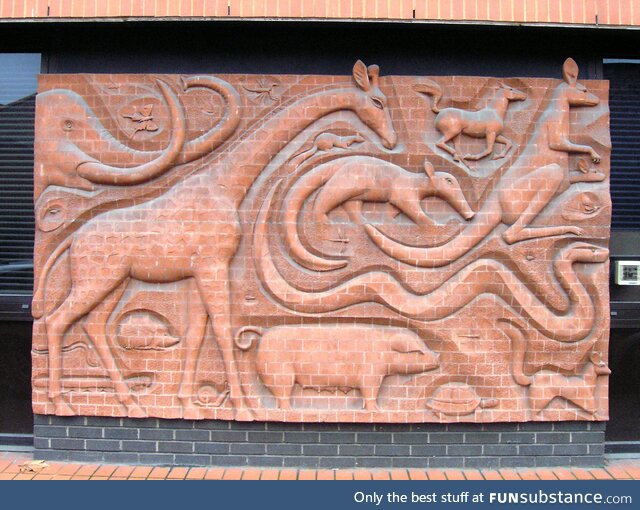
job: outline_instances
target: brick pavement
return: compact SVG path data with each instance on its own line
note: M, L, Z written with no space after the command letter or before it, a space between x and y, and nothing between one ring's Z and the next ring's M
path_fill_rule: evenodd
M640 458L610 458L603 467L593 468L560 467L552 468L470 469L349 469L309 469L234 467L226 468L137 466L48 462L46 468L33 472L25 471L24 466L36 459L29 453L0 452L0 480L80 480L84 479L103 480L158 480L162 479L175 480L188 479L203 480L485 480L578 480L603 479L640 480Z

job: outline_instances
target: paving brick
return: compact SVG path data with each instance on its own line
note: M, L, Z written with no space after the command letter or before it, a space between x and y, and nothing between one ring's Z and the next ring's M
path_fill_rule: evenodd
M130 478L141 478L145 479L150 476L154 468L150 466L136 466L130 474ZM95 473L100 475L100 472ZM105 467L107 466L102 466Z
M520 476L523 480L539 480L539 478L535 470L523 469L522 469L518 471Z
M259 480L261 476L262 472L260 469L253 468L249 468L244 470L242 476L242 480Z
M242 470L240 469L234 468L230 468L225 470L223 478L225 480L240 480L242 477Z
M465 480L465 477L462 471L458 470L448 469L445 470L445 475L448 481L449 480Z
M504 480L520 480L521 478L518 472L512 469L508 469L504 468L505 469L500 469L499 471L502 476Z
M112 475L114 477L122 477L126 478L130 476L133 472L135 468L135 466L119 466L114 472ZM153 474L154 469L149 476L151 477Z
M480 470L464 470L463 473L465 477L465 479L470 480L484 480L484 478Z
M434 469L427 469L426 472L427 476L429 480L446 480L446 477L443 471L438 470Z
M209 470L208 468L204 477L205 480L221 480L223 477L224 473L224 469L218 468L210 468Z
M606 465L605 469L611 476L612 478L619 479L630 479L631 477L627 472L627 471L618 465Z
M101 465L90 475L91 479L100 478L109 478L116 470L118 466L112 465Z
M486 480L503 480L502 474L498 471L494 470L488 470L483 469L481 472L483 476Z
M307 469L302 469L298 471L298 480L316 480L316 472L315 470Z
M338 480L353 480L353 472L348 470L342 469L336 471L335 479Z
M296 480L297 478L297 470L289 469L282 469L280 472L279 480Z
M279 470L273 469L266 469L262 471L261 480L278 480L279 476Z
M593 480L594 476L586 469L582 468L575 468L571 470L571 471L575 478L579 480Z
M169 473L170 472L170 468L162 467L154 467L147 477L150 479L165 479Z
M551 470L547 469L540 469L536 471L536 472L540 480L557 480L558 478L555 473Z
M423 469L412 468L408 469L409 478L412 480L427 480L428 478L425 470Z
M372 480L390 480L390 474L388 471L374 470L372 473Z

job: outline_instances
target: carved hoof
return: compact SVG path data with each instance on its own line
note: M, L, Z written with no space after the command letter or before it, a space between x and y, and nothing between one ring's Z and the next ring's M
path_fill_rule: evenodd
M364 406L364 410L372 412L376 412L380 411L376 401L374 400L372 401L365 401Z
M59 416L74 416L77 414L74 410L67 402L62 399L62 397L59 397L54 400L55 408L55 414Z
M132 403L132 404L127 405L127 413L128 417L135 418L144 418L148 417L147 413L136 403Z
M567 230L567 234L570 234L575 235L581 237L585 235L586 233L584 229L577 227L569 227Z
M200 419L200 410L197 406L193 405L188 405L190 406L185 406L183 409L183 418L186 419Z
M252 411L247 408L241 408L236 411L235 416L235 420L240 421L254 421L254 417Z
M505 157L506 156L506 152L504 152L493 156L492 159L493 160L501 159Z

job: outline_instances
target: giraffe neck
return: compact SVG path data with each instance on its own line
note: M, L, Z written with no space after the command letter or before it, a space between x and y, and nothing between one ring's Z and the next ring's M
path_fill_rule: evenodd
M216 183L227 191L238 208L246 193L260 173L268 164L275 154L279 153L297 135L308 126L324 116L340 110L350 110L355 111L358 99L363 93L353 88L346 88L318 92L299 100L276 114L229 149L228 156L223 158L215 165Z

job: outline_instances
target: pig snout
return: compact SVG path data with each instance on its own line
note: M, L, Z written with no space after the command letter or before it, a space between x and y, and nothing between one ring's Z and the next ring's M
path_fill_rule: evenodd
M403 353L396 352L392 353L392 362L389 366L390 370L389 375L398 374L413 374L420 373L432 370L439 366L439 356L431 351L425 350Z

